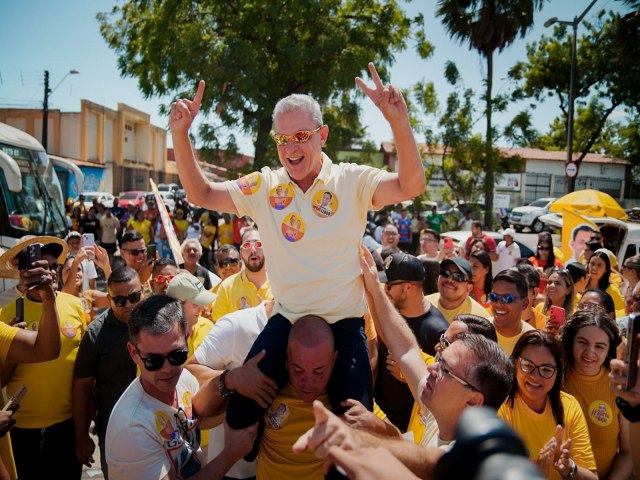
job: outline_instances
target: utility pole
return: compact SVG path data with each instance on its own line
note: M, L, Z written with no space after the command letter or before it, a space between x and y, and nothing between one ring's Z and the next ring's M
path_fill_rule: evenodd
M53 92L51 90L49 87L49 71L45 69L44 86L43 116L42 133L42 144L46 151L47 150L48 132L48 102L49 94Z

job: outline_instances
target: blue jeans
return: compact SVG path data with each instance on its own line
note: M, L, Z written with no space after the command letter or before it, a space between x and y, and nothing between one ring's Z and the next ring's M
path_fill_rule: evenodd
M373 406L372 385L372 378L363 318L347 318L330 325L334 335L335 348L338 353L331 378L327 386L327 390L334 414L340 415L348 409L340 403L349 398L360 401L367 409L372 410ZM246 358L244 363L265 349L266 354L259 364L260 370L275 381L280 389L288 383L288 375L286 369L286 356L288 336L292 326L291 322L279 313L268 319L267 324L255 341ZM249 426L262 419L266 410L251 399L235 394L231 399L227 410L226 419L231 429L241 429Z

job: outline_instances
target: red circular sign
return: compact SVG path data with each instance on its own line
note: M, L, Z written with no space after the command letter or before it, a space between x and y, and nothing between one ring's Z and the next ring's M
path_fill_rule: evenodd
M566 176L573 178L577 176L578 171L577 164L574 162L570 162L568 163L567 163L565 168Z

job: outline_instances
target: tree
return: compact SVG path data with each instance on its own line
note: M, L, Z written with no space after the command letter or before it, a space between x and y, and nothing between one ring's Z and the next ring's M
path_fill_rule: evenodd
M484 194L486 206L484 224L492 225L493 207L493 195L496 167L498 161L495 149L493 148L494 134L492 122L492 114L494 110L494 100L492 96L493 78L493 56L496 51L501 51L515 40L517 36L523 37L532 25L534 12L542 7L544 0L439 0L437 14L442 20L451 37L461 43L468 43L470 48L478 51L487 61L487 70L484 93L486 124L484 150L485 171Z
M108 12L98 14L101 32L110 47L118 53L118 64L122 75L137 78L142 92L146 97L170 94L178 97L191 95L198 79L205 79L208 85L202 108L205 113L215 112L222 127L238 126L255 137L255 167L276 163L277 156L269 138L272 109L280 98L292 93L308 93L322 104L329 104L344 92L354 88L354 77L364 72L367 62L374 60L381 74L393 61L395 52L404 49L410 40L415 40L420 55L429 56L431 48L422 29L422 17L408 18L394 0L361 0L357 2L333 0L304 1L237 0L229 1L207 0L192 2L177 0L129 0ZM215 133L216 128L208 128L208 134Z

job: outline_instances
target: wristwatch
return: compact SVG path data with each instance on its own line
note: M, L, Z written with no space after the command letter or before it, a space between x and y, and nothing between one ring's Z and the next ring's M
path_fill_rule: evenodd
M225 382L225 378L229 370L224 370L222 374L220 375L219 380L219 388L220 396L223 398L227 398L234 394L236 392L226 387Z
M572 466L571 471L568 475L563 477L564 479L569 480L573 479L577 476L578 470L577 463L576 465L575 461L571 460L572 462Z
M623 415L629 422L634 423L640 422L640 405L634 406L629 403L621 397L616 397L616 404Z

